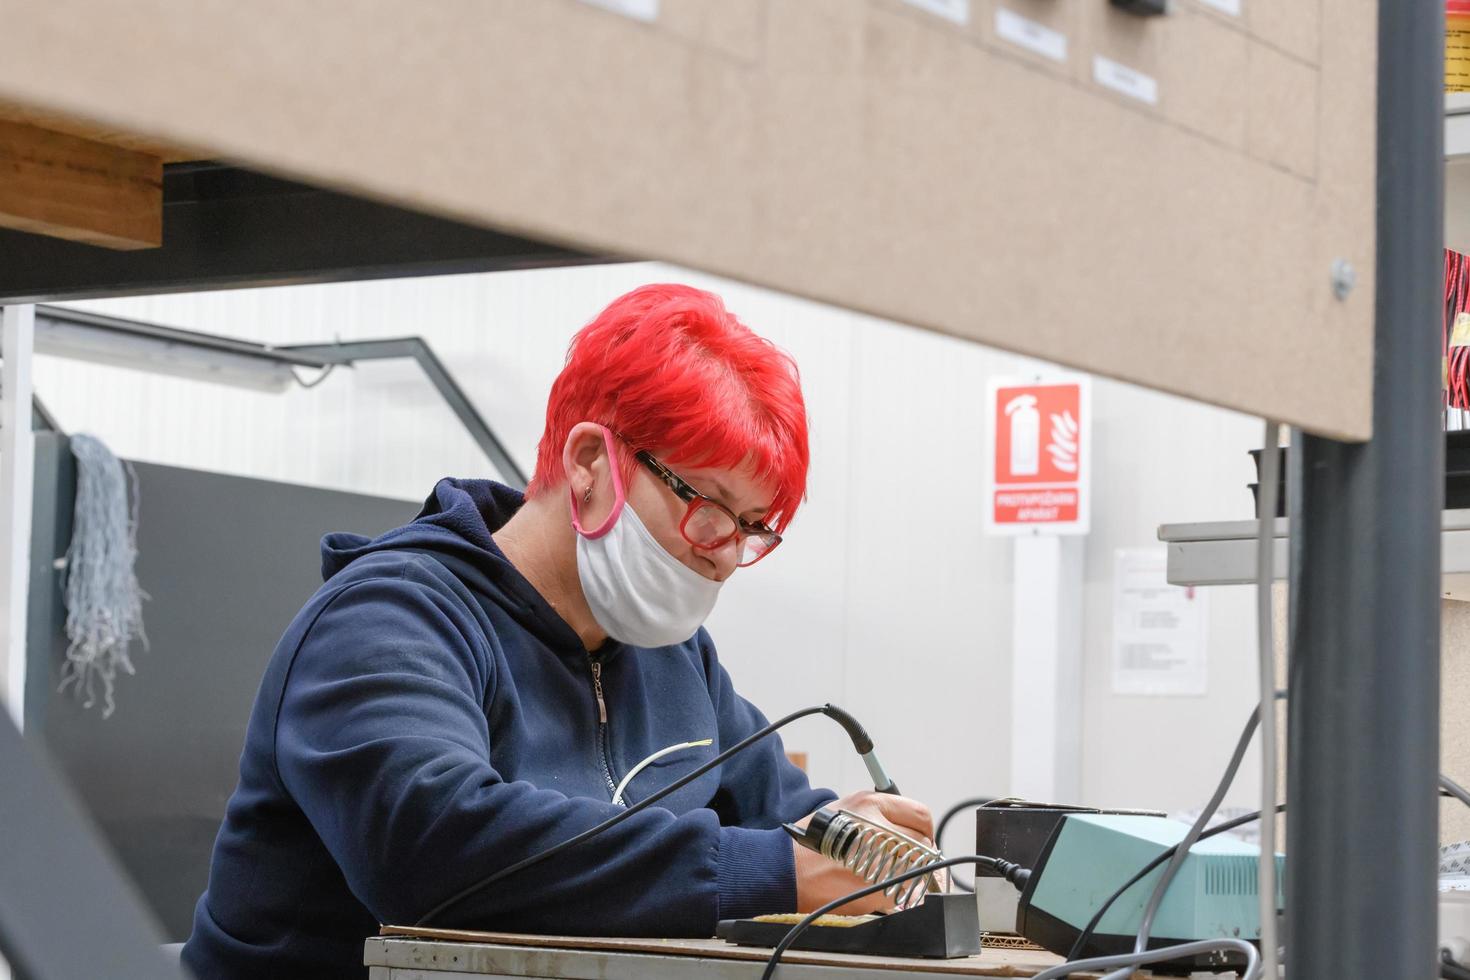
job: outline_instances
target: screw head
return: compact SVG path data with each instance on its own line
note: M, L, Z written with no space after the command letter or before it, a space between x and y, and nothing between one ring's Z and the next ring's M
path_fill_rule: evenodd
M1331 283L1334 296L1340 301L1345 300L1356 285L1356 272L1352 264L1345 259L1339 258L1334 260L1331 267Z

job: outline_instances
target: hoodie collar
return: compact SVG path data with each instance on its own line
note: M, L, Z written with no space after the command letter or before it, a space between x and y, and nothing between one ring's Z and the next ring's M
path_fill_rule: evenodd
M503 553L492 537L525 503L523 492L490 480L443 478L436 484L414 521L374 538L343 532L328 534L322 540L322 577L327 580L359 557L381 551L410 550L432 553L476 594L496 599L558 652L573 650L584 657L587 652L575 632ZM597 653L605 657L622 645L610 639Z

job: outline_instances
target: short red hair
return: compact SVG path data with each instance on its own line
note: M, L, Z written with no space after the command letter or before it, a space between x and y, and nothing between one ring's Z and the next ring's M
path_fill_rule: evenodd
M571 429L583 421L600 422L629 440L633 446L619 445L619 462L628 477L636 464L631 452L647 448L670 464L733 469L750 460L759 480L775 485L772 506L764 520L777 531L787 526L804 497L809 459L807 421L797 368L792 357L736 320L716 294L679 284L644 285L618 298L572 338L565 366L553 384L528 496L538 496L564 484L563 449Z

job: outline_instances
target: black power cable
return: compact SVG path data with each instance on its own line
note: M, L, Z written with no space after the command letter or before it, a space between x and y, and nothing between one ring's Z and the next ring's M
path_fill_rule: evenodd
M998 797L976 797L960 801L949 808L944 814L936 826L934 835L935 847L942 852L943 848L942 840L945 829L952 820L966 809L973 807L983 807L995 802ZM956 873L952 872L950 878L953 885L959 890L965 892L975 892L974 882L966 882Z
M698 778L757 741L801 718L816 714L824 714L838 722L847 732L859 754L870 758L874 744L865 729L851 714L831 703L795 711L753 733L701 766L644 799L597 825L545 850L499 870L462 889L433 908L414 924L424 928L446 911L472 895L524 869L549 859L614 827ZM890 782L886 791L896 792L896 787Z

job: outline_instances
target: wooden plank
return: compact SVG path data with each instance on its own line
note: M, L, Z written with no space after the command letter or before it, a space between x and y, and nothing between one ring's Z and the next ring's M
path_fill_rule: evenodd
M158 156L20 123L0 121L0 198L0 226L116 249L156 248L162 243L162 161Z
M734 945L718 939L677 939L553 936L412 927L383 926L379 934L392 938L421 939L472 944L685 956L733 960L766 961L771 951ZM1029 977L1063 961L1060 957L1040 950L987 949L978 955L949 960L857 955L794 950L783 953L783 961L800 964L928 973L940 976L992 976ZM1073 975L1079 980L1097 976L1093 973L1080 972Z

